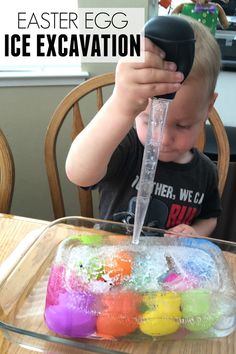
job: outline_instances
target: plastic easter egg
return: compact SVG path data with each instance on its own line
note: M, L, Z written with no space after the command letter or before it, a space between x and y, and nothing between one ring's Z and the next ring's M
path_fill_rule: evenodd
M214 309L211 305L211 294L207 290L203 289L193 289L182 293L181 297L182 305L181 303L183 317L185 321L184 327L193 332L201 331L205 331L212 327L217 320L218 316Z
M163 286L166 290L173 291L181 292L185 291L189 289L196 288L199 286L199 280L193 276L189 275L185 275L185 276L175 273L171 273L167 275L163 282Z
M104 265L102 261L102 260L97 257L92 257L90 261L87 269L88 273L90 277L90 278L94 279L99 279L103 276L104 272Z
M135 331L138 327L139 309L139 305L141 301L141 296L132 292L127 292L123 293L106 294L101 297L101 312L97 319L97 335L107 338L111 338L125 336Z
M177 331L179 327L179 323L174 319L167 319L163 318L164 316L157 311L147 311L143 314L140 325L140 330L144 333L150 336L160 336L167 335L173 333Z
M144 295L144 304L147 306L148 310L143 313L141 317L140 324L140 330L144 333L150 336L161 336L170 334L176 332L180 326L180 321L177 320L181 318L181 313L180 309L181 301L180 295L176 293L172 292L162 293L164 292L153 293L155 294Z
M181 245L194 249L198 252L200 251L200 256L197 260L194 258L188 257L182 260L182 267L185 272L192 275L194 277L199 280L200 288L205 287L204 284L209 285L209 279L216 289L220 286L220 282L218 269L215 260L212 256L214 254L218 256L221 252L220 248L209 240L193 238L180 238Z
M121 251L116 254L112 257L108 258L105 262L105 274L107 274L113 280L116 285L120 283L124 278L131 275L132 269L132 257L129 253L125 251Z
M72 337L85 337L90 335L95 332L96 324L96 316L95 312L93 308L95 304L96 297L90 293L80 292L66 292L60 294L58 299L58 303L53 306L47 306L45 309L45 321L49 329L59 334Z
M100 235L92 234L85 234L81 235L74 235L70 237L70 240L79 240L82 245L94 246L101 245L103 241L104 237Z
M74 271L67 271L65 278L65 286L66 290L71 292L76 291L85 291L86 287L85 288L85 284L83 284L78 276L78 274Z
M190 237L181 237L179 241L179 242L181 245L189 247L202 249L208 252L215 252L219 254L221 251L220 247L215 244L209 240L205 239Z
M78 274L82 274L86 276L87 277L85 277L88 281L93 279L97 279L101 278L104 273L104 266L102 260L98 257L95 256L85 260L80 260L77 264Z
M64 281L65 269L63 265L54 265L51 269L51 270L48 282L47 291L46 302L46 306L58 304L58 300L59 294L65 292L65 286Z

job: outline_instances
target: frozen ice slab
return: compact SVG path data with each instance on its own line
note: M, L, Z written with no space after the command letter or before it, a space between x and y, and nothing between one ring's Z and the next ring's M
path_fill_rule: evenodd
M45 311L45 320L48 327L53 331L62 335L75 337L119 338L133 337L139 339L149 337L164 337L170 339L212 337L219 337L227 335L235 329L236 323L236 289L226 261L220 248L210 241L201 239L191 238L146 237L144 241L138 245L130 244L130 238L124 238L121 242L111 236L105 240L100 236L93 235L93 239L88 235L75 235L63 241L60 245L53 263L48 283Z

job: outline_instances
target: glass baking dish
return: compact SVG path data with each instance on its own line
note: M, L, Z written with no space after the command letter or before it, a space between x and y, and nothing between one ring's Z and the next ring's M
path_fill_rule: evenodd
M166 231L150 228L144 228L141 236L139 245L131 246L132 225L79 217L69 217L56 220L45 227L25 254L0 285L0 327L3 331L7 339L3 344L3 354L25 353L25 350L36 352L55 353L117 353L160 352L156 348L156 342L165 342L166 350L170 341L176 340L175 351L185 338L185 349L198 339L202 339L205 344L218 347L217 341L223 341L224 345L228 345L227 353L229 353L236 339L234 329L236 325L236 299L235 294L236 266L236 244L231 242L204 238L194 239L179 235L172 235L166 238ZM99 275L93 285L99 294L99 305L102 293L112 294L113 288L117 289L113 295L118 293L118 300L111 299L111 305L118 304L122 309L122 297L126 291L136 292L143 299L138 304L143 317L139 322L139 328L120 336L102 335L95 334L72 336L49 329L45 307L46 298L48 301L49 281L53 273L53 266L61 266L60 259L67 259L77 248L81 252L86 250L86 257L94 252L96 253L96 261L91 269L91 262L83 276L90 283L94 273ZM170 271L179 258L169 252L166 265L161 271L154 270L137 273L135 278L126 277L125 292L120 282L121 275L108 281L110 287L108 291L103 267L97 264L97 260L106 257L105 249L112 255L114 249L127 254L132 254L132 259L137 260L137 254L142 259L141 265L147 267L148 258L147 253L152 251L152 257L166 247L171 252L177 248L185 247L186 265L194 270L194 258L205 252L203 256L210 256L211 262L210 271L215 287L211 294L213 304L219 311L204 318L202 328L192 322L185 316L183 306L189 309L189 296L195 292L200 298L200 304L204 295L191 279L183 290L181 281L176 283L177 275ZM152 316L152 311L156 311L156 302L161 294L168 295L173 303L177 303L180 310L174 312L173 318L167 317L162 318L161 329L160 333L153 332L153 328L160 319L159 315ZM158 285L164 280L165 286L164 290L152 288L152 277L158 273ZM194 313L195 318L205 316L206 304L201 304L200 314ZM106 319L108 323L107 328L117 315L108 311ZM220 273L214 273L212 265L215 261L216 267L220 267ZM221 299L225 296L223 303L223 311L215 299ZM179 327L169 331L173 324L173 319ZM101 314L100 308L96 307L95 317ZM176 297L176 293L181 295L181 305ZM128 302L134 303L136 297L132 297ZM114 268L109 274L117 274ZM213 322L206 328L204 323ZM139 264L134 262L136 271ZM81 261L76 266L81 267ZM210 337L216 337L211 342ZM140 278L141 273L146 276ZM196 351L198 344L194 344ZM156 258L161 257L161 252ZM127 268L126 262L125 273Z

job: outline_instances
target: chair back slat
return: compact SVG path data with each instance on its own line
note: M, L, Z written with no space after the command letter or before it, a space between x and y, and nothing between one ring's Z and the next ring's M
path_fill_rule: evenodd
M203 152L205 147L206 139L205 125L204 125L200 133L196 147L197 147L199 151Z
M9 213L11 208L12 199L14 187L15 177L15 173L13 156L10 147L6 138L1 129L0 130L0 213Z
M80 110L78 103L76 101L73 106L73 117L72 134L72 140L74 140L77 135L84 129L84 126Z
M224 126L220 118L220 117L215 108L213 108L208 118L213 130L216 141L217 147L218 156L217 165L219 180L219 191L221 196L223 193L226 180L228 174L230 155L230 150L229 143L226 131Z
M84 216L93 218L94 215L93 210L93 206L92 195L91 191L83 189L84 188L78 187L77 186L78 190L79 197L80 203L80 207L81 215Z
M103 96L102 89L100 86L97 90L97 111L98 111L102 108L103 104Z

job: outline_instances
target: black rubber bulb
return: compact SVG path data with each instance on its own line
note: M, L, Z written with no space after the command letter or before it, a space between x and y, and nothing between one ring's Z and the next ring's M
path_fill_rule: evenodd
M185 80L190 71L194 60L195 44L194 32L190 24L184 19L179 16L158 16L152 18L145 24L144 29L144 35L160 48L166 53L166 60L175 62L177 66L177 70L182 72ZM176 93L171 93L161 96L157 96L165 98L173 99Z

